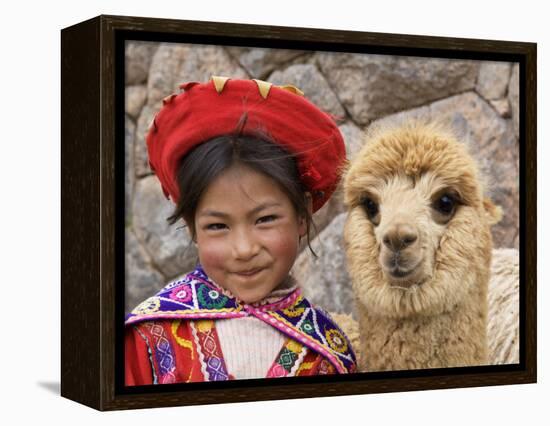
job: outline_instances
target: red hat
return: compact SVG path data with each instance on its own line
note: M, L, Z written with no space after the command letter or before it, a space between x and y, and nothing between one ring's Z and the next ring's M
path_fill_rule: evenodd
M248 118L240 134L247 136L257 136L259 130L266 132L289 153L295 154L300 178L313 198L313 212L317 211L330 197L334 191L340 178L340 169L345 160L345 147L342 135L332 117L321 110L303 96L302 92L294 86L276 86L260 80L233 80L223 77L213 77L208 83L189 82L179 86L183 93L170 95L163 100L163 106L153 119L146 138L150 166L160 181L165 196L177 203L179 192L176 177L180 161L192 148L213 138L234 133L240 119L246 111Z

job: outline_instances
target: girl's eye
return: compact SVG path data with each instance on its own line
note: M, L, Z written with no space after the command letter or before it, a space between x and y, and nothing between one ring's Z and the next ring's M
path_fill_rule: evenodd
M210 224L206 226L206 229L209 230L213 230L213 231L225 229L226 225L225 225L221 223L213 223L215 224Z
M270 215L262 217L257 220L257 223L262 224L260 223L265 223L272 222L277 219L277 216L273 215Z

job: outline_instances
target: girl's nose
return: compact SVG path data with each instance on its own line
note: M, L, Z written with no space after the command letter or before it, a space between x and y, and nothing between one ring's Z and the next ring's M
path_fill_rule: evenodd
M253 257L258 253L259 249L259 245L251 233L244 230L240 230L235 232L233 244L235 258L242 260L247 260Z

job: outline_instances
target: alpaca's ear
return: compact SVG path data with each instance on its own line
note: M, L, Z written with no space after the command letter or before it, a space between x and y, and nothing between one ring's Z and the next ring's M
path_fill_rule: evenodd
M496 205L488 198L484 198L483 203L484 210L488 221L491 226L499 222L502 218L502 208Z

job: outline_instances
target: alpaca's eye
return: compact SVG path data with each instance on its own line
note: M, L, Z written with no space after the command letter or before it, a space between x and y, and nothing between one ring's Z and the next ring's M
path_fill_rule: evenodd
M446 216L451 215L454 211L456 205L456 201L451 195L447 194L443 194L443 195L439 197L435 200L434 207L437 211Z
M378 204L374 201L371 199L367 197L366 197L362 200L362 204L367 214L368 218L372 221L375 219L379 212Z

